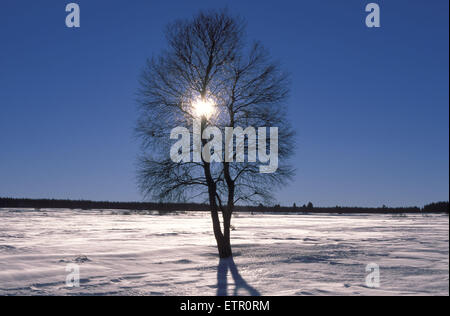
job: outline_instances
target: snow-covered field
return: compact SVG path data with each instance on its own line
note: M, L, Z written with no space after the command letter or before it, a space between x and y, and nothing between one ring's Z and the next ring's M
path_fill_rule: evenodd
M235 266L230 260L219 263L211 230L211 222L207 213L196 213L169 215L136 214L125 211L20 210L2 209L0 213L0 295L246 295L250 294L279 295L449 295L449 215L412 215L404 216L382 215L267 215L238 214L232 221L236 229L232 233ZM366 265L374 263L380 266L380 288L366 287ZM66 287L67 266L76 263L80 270L80 287Z

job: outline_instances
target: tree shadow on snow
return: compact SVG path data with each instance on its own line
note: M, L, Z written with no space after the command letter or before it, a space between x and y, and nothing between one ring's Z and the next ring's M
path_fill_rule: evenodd
M232 257L228 258L220 259L217 272L217 296L228 296L228 270L230 270L235 286L232 296L237 296L240 289L243 289L248 292L248 295L255 296L261 296L260 292L248 284L242 277L239 273L237 268Z

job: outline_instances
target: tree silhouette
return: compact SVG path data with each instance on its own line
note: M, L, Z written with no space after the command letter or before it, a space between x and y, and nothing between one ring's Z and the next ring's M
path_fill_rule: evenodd
M244 39L245 22L240 18L232 16L225 11L201 12L190 20L179 20L168 25L166 30L167 48L160 55L149 59L141 77L139 95L140 113L136 131L143 144L143 153L139 166L139 186L145 195L161 201L169 201L202 198L209 203L214 231L220 258L232 257L230 241L230 224L235 205L242 203L271 203L275 188L285 184L294 173L284 158L291 156L293 143L293 132L286 118L286 110L284 104L288 94L288 77L270 57L259 41L247 46ZM235 139L231 145L234 153L238 146L244 146L244 161L238 161L235 154L228 163L221 152L222 162L208 162L202 157L201 161L174 161L169 157L170 147L169 136L172 129L181 126L194 131L194 122L199 119L191 104L197 99L215 101L215 112L211 117L201 116L201 136L207 127L217 127L224 135L225 127L279 127L278 138L278 169L273 173L260 173L260 163L249 161L248 149L253 143L247 134L244 139ZM201 138L201 148L206 148L210 139ZM193 141L190 145L190 155L194 156L196 148ZM266 133L266 151L269 150L270 133ZM222 226L218 213L222 213Z

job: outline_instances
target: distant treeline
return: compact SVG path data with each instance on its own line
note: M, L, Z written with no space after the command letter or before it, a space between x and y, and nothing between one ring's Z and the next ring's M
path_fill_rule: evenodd
M432 203L424 206L423 211L426 212L444 212L449 213L449 202L439 202L435 203Z
M59 208L88 210L93 209L116 209L149 211L154 210L171 212L172 211L208 211L210 207L206 204L186 203L163 203L141 202L119 202L99 201L77 200L36 199L0 198L0 208L32 208L36 209ZM314 207L312 203L298 207L295 204L291 207L287 207L278 205L272 206L265 206L260 204L259 206L237 206L235 211L242 212L297 212L320 213L420 213L424 212L429 213L434 212L449 213L449 202L430 203L422 208L416 207L393 208L385 206L377 208L351 207Z

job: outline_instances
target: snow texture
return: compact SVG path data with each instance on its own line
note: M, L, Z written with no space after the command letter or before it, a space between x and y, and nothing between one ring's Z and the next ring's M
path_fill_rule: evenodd
M382 215L276 214L237 214L233 219L232 241L235 259L219 261L208 213L182 213L161 216L156 212L137 213L132 211L116 211L1 209L0 214L0 295L449 295L449 215ZM369 288L366 283L366 265L374 263L380 267L380 288ZM66 286L67 266L79 265L80 273L80 287Z

